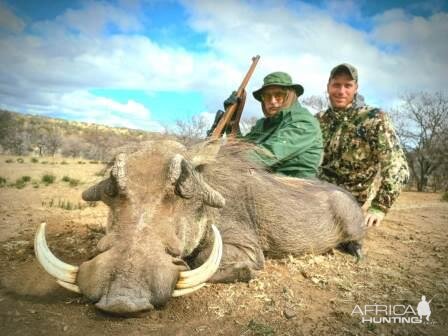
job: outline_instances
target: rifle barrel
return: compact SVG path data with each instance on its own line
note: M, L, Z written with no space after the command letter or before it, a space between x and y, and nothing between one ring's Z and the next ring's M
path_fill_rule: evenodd
M211 136L211 139L214 140L220 137L222 132L224 128L230 121L233 115L237 109L237 104L232 104L226 109L225 113L214 130ZM252 58L252 63L249 69L240 85L236 94L238 98L241 98L244 93L245 88L247 85L251 77L260 58L260 56L258 55Z

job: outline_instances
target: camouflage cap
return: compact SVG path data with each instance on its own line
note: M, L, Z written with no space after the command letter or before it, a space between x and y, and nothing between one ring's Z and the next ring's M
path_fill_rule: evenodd
M357 82L358 82L358 72L356 68L352 65L347 63L343 63L336 66L331 70L329 80L333 78L337 73L344 72L348 73L352 78L354 80Z
M253 97L259 101L262 101L261 96L263 89L270 86L277 86L290 87L294 89L298 97L303 94L304 90L303 86L299 84L294 84L290 75L284 72L275 72L267 75L264 79L263 86L259 89L253 92Z

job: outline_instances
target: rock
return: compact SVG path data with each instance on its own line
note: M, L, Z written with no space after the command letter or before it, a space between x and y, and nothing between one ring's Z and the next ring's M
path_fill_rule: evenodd
M302 276L306 279L310 278L310 274L304 270L301 270L300 272Z
M290 319L294 318L297 314L293 309L289 308L285 308L283 312L283 316L284 315L286 319Z
M324 262L325 261L326 261L325 257L321 255L317 256L316 256L311 260L313 260L315 264L320 264Z

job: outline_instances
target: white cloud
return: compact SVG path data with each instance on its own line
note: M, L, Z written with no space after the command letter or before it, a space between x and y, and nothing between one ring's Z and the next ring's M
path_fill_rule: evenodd
M101 35L106 31L104 29L113 28L121 32L137 32L142 30L143 26L137 17L135 13L127 11L126 8L121 8L105 2L86 1L84 7L80 9L68 9L54 20L41 23L41 24L50 23L48 24L56 23L66 28L88 36L97 36ZM113 27L107 26L112 25Z
M60 116L72 120L81 120L87 122L97 123L111 126L122 127L126 127L136 129L145 129L155 131L162 132L166 129L159 123L152 120L150 111L140 103L130 100L125 103L120 103L111 99L96 96L86 91L80 90L75 90L61 95L55 94L48 94L40 96L38 101L24 103L22 111L33 114L37 114L52 115L55 111ZM0 108L7 109L11 109L12 106L7 103L0 103Z
M164 128L158 123L151 120L151 113L146 107L132 100L130 100L125 103L120 103L110 99L93 95L85 91L74 91L62 95L58 101L53 104L54 109L58 111L65 116L74 119L81 117L86 121L100 123L112 126L118 126L122 127L150 129L156 131L163 131Z
M334 19L334 13L338 6L338 2L328 2L326 11L303 3L298 3L294 11L283 2L264 2L264 6L249 6L250 2L226 1L219 4L209 1L188 1L191 13L191 24L194 29L207 34L210 48L228 62L242 69L241 64L252 55L259 53L262 57L252 83L261 83L263 76L272 71L283 70L288 72L305 87L305 94L320 94L324 91L330 70L335 65L347 61L358 67L360 75L360 87L368 102L387 104L401 92L408 90L427 90L432 91L444 89L448 72L447 62L448 48L446 37L448 33L447 13L437 13L427 18L405 15L402 10L388 11L374 18L375 29L370 33L356 29L349 25ZM345 5L349 4L357 11L352 16L362 19L356 5L351 1L346 1ZM385 44L396 44L396 49L385 48ZM231 13L244 13L244 15L235 15Z
M400 92L413 89L435 90L444 89L447 77L448 31L447 13L440 12L426 18L412 16L401 10L391 10L373 18L374 28L371 32L359 31L335 17L340 8L340 2L329 1L323 9L299 2L277 1L187 1L183 3L189 14L189 24L193 30L206 36L208 51L192 52L169 41L170 48L143 35L143 25L136 11L144 8L131 1L124 0L117 6L102 2L83 2L84 7L76 10L69 9L53 20L34 22L24 31L24 22L5 7L0 6L1 27L15 33L3 36L0 40L0 100L3 105L20 111L24 105L27 110L62 112L82 118L128 123L141 127L160 129L160 124L151 121L152 115L141 105L130 100L126 105L87 93L93 88L108 89L137 89L149 92L194 90L202 93L205 98L208 113L222 107L222 101L238 86L249 66L251 57L260 54L261 59L249 86L245 112L246 116L261 115L259 104L252 97L250 93L261 85L264 76L270 72L282 70L290 73L295 81L304 85L306 95L323 94L330 69L338 63L349 62L357 66L360 73L361 92L366 96L366 102L384 104L394 101ZM346 0L343 5L351 7L350 17L362 20L361 12L355 1ZM105 34L108 25L113 25L120 34Z

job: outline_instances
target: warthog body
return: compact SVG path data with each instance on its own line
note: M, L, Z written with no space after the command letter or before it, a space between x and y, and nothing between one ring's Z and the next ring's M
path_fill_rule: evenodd
M76 280L80 291L103 310L116 313L130 313L150 309L164 304L171 296L178 280L180 271L199 265L208 257L212 244L211 224L215 224L221 233L223 244L223 253L219 269L209 281L215 282L248 281L264 264L265 256L278 257L308 253L322 253L345 242L360 241L364 235L363 216L360 208L352 197L337 187L323 182L276 176L267 172L247 159L247 155L253 148L246 144L236 143L222 146L216 157L212 146L206 146L201 150L188 150L174 141L162 140L148 143L132 153L117 155L109 178L83 192L83 198L87 200L103 200L110 208L109 222L106 234L99 243L100 255L80 265Z

